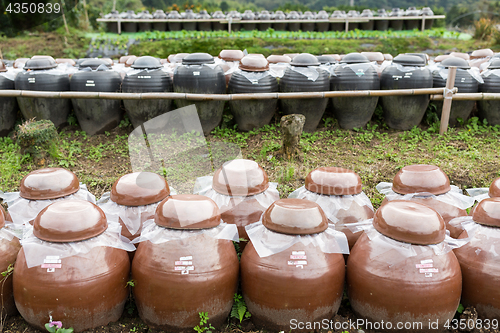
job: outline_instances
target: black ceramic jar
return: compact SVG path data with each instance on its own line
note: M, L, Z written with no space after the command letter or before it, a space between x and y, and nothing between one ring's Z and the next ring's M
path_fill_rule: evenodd
M72 101L75 114L81 127L88 135L101 134L116 127L120 122L123 112L121 108L121 100L111 99L79 99L73 98ZM84 61L80 65L80 70L72 75L70 86L71 91L94 92L119 92L121 84L121 77L119 73L110 69L109 63L104 60L96 59Z
M36 56L26 62L24 70L17 75L15 81L15 90L48 91L68 91L70 88L68 74L57 69L57 65L54 59L49 56ZM22 97L17 97L18 104L25 119L29 119L36 118L36 120L48 119L52 121L57 128L67 122L67 118L71 109L71 101L67 99L41 98Z
M381 76L380 88L383 90L402 89L432 88L433 82L433 78L429 69L425 67L425 62L420 56L400 54L393 59L393 63L384 69ZM420 123L424 115L429 102L429 95L414 95L410 96L383 96L380 98L383 109L385 121L390 128L402 130L408 130Z
M173 87L172 80L168 74L162 70L162 66L159 60L150 56L136 58L132 66L133 70L126 75L123 81L122 90L125 93L173 92ZM124 104L126 112L134 127L138 127L143 123L155 117L171 110L172 99L149 99L147 100L124 100Z
M173 87L175 92L182 93L213 94L224 94L226 91L226 84L223 70L220 66L216 66L213 57L206 53L194 53L183 58L182 65L177 67L174 73ZM176 100L177 107L184 107L195 103L203 131L205 135L209 134L221 121L224 107L224 101L204 101Z
M458 88L458 93L473 93L478 92L478 81L473 77L469 71L470 67L466 60L455 57L451 57L442 61L441 64L444 68L433 72L433 86L436 88L441 88L446 86L446 80L449 67L454 66L457 68L454 86ZM464 100L462 101L453 101L451 108L449 122L449 126L455 126L459 124L458 117L465 121L467 120L475 105L475 100ZM438 117L441 117L443 101L436 101L435 104L437 108Z
M303 53L294 57L292 61L279 82L279 92L304 92L329 91L329 72L318 67L320 64L316 57L308 53ZM328 99L324 98L309 98L305 99L279 99L280 110L285 114L303 114L306 118L304 127L304 131L311 132L315 130L318 125L327 106Z
M249 55L242 58L239 67L241 71L233 73L229 82L228 89L230 94L247 93L269 93L278 91L278 83L276 78L269 73L269 63L267 59L262 57ZM229 105L236 121L239 130L248 131L269 124L276 110L277 104L277 99L267 99L265 100L233 100L229 101Z
M367 57L359 53L350 53L343 58L338 66L336 66L330 81L330 90L335 91L364 90L380 90L380 81L375 67L371 64ZM337 97L332 99L334 114L342 128L349 129L364 127L370 120L375 110L378 101L378 97Z

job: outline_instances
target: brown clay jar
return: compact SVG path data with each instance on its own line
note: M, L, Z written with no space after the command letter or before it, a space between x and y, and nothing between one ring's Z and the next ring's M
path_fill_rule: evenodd
M358 174L351 170L335 167L321 167L310 172L306 178L305 183L305 188L309 191L323 195L330 196L338 196L338 200L346 200L341 196L348 195L358 195L362 193L362 186L361 179ZM350 250L362 233L353 233L347 228L346 224L358 222L373 218L374 212L371 204L362 206L355 201L353 201L348 209L339 209L335 217L339 220L335 222L336 226L336 230L343 232L347 237Z
M135 172L120 177L113 185L110 195L110 200L119 205L135 207L153 204L161 201L170 195L169 186L164 178L157 174L149 172ZM145 221L154 217L154 212L141 214L140 221L141 225L138 230L132 235L120 217L119 222L122 226L122 235L132 240L141 234L142 225Z
M28 323L43 331L51 315L54 320L61 321L66 328L73 327L76 332L84 331L116 321L120 318L129 293L127 287L130 265L126 251L110 247L100 246L94 248L87 253L61 258L60 262L54 270L40 265L28 268L24 251L22 248L14 267L13 282L14 297L18 311ZM40 239L55 243L76 242L93 238L106 230L107 224L104 212L97 206L87 201L79 200L64 200L53 203L40 212L34 222L33 234Z
M428 193L434 195L439 195L444 194L451 190L450 182L448 177L439 167L432 165L425 165L412 165L403 167L395 176L393 182L393 191L400 194L423 193ZM442 217L446 223L446 227L450 232L451 237L456 238L459 236L462 230L449 225L449 221L460 216L467 216L467 211L447 203L442 202L432 197L418 196L420 197L414 197L410 200L424 204L436 210ZM385 198L382 204L388 202Z
M423 246L441 243L445 237L445 224L439 213L430 207L410 201L394 200L378 208L373 221L375 230L369 231L360 237L351 252L347 264L347 288L350 303L355 314L372 322L385 322L387 329L390 321L392 328L386 331L396 331L398 322L407 323L422 322L422 327L403 327L400 332L429 332L429 322L439 322L439 329L443 331L443 324L452 319L460 302L462 283L460 268L453 251L438 256L430 247L426 252ZM408 256L408 249L405 254L401 249L411 244L422 246L415 256ZM387 250L379 250L387 246Z
M259 256L253 245L250 241L241 255L241 282L243 295L253 323L270 331L290 331L292 319L298 322L317 322L325 319L329 320L338 310L341 302L344 288L345 268L344 258L341 253L325 253L313 244L305 245L300 242L283 251L264 257ZM328 226L328 220L319 206L314 202L303 199L281 199L272 204L263 215L262 220L263 226L274 232L294 235L309 235L323 232ZM297 257L307 262L301 266L296 266L294 261ZM294 332L305 332L310 330L293 329Z
M462 271L463 284L462 293L462 304L465 306L473 306L477 311L479 318L486 318L491 320L500 318L500 291L498 287L500 280L500 258L498 254L500 253L500 198L489 198L481 201L477 206L471 219L476 223L476 232L472 239L466 245L454 250ZM458 238L464 238L469 236L466 230Z
M222 220L227 223L232 224L236 224L240 238L248 240L248 236L245 229L246 226L252 223L258 222L262 214L267 208L263 206L255 199L251 197L262 193L268 189L269 185L268 177L265 171L254 161L243 159L229 161L216 171L213 178L212 188L217 193L228 196L242 196L247 197L243 201L232 198L229 206L224 206L220 207ZM243 250L248 241L240 241L240 249Z
M0 239L0 272L7 272L9 265L14 265L21 246L18 238L15 237L11 240L5 239ZM12 274L2 277L2 282L0 286L0 299L2 307L0 315L14 315L17 311L14 300L12 282ZM6 221L9 221L3 208L0 205L0 228L4 227Z
M209 322L216 328L224 323L231 310L234 294L237 289L239 265L235 249L231 241L224 239L217 239L204 234L182 239L173 239L159 244L147 240L140 243L132 264L132 276L135 282L134 295L140 318L149 326L169 332L192 332L194 326L198 325L200 321L199 312L208 312ZM159 228L178 229L179 234L185 230L216 228L220 222L220 212L214 201L206 197L197 195L174 195L163 200L157 208L155 216L155 223ZM186 265L187 272L179 269L181 264Z

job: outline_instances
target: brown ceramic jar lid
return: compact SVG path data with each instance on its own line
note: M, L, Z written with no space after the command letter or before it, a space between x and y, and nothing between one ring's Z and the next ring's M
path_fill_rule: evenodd
M0 72L6 72L7 70L6 66L5 65L1 59L0 60Z
M362 52L360 53L367 57L369 61L374 61L380 64L385 60L384 54L380 52Z
M384 55L384 59L387 61L391 61L393 60L393 56L390 54L382 54Z
M152 204L160 201L166 198L170 193L169 186L164 178L157 174L149 172L136 172L122 176L114 183L111 191L110 198L115 203L126 206L140 206Z
M477 223L489 226L496 227L500 227L500 198L496 197L497 198L491 198L485 199L480 202L479 203L474 210L473 215L473 220Z
M262 217L262 222L264 226L273 231L284 234L303 235L319 233L327 229L328 225L328 219L318 204L309 200L303 199L280 199L272 204L264 213Z
M187 194L183 195L174 195L166 198L157 207L155 215L155 223L160 226L168 228L179 229L204 229L216 227L220 224L221 217L219 209L214 201L207 197L199 195L192 195Z
M54 203L43 209L37 216L34 221L33 233L37 238L51 242L72 242L85 240L99 235L107 229L107 221L104 212L97 206L89 201L81 200L62 200Z
M373 222L374 228L384 235L398 241L414 244L423 245L437 244L441 242L445 239L446 230L444 221L440 214L434 209L422 204L410 201L402 200L393 200L383 205L376 211Z
M271 55L267 57L268 62L272 64L281 63L289 63L291 62L291 58L285 55Z
M294 57L300 54L301 53L286 53L288 54L284 54L284 56L287 56L293 60Z
M130 57L133 57L133 55L128 55L126 56L121 56L119 59L119 63L121 63L125 64Z
M323 54L324 56L328 56L333 57L338 63L341 59L341 58L339 54Z
M310 172L307 176L305 182L305 188L309 191L326 195L352 195L361 193L362 187L361 179L358 174L350 170L336 167L320 167Z
M248 56L243 57L240 62L239 69L246 71L255 72L261 72L269 70L269 63L267 59L262 56L250 55L246 55Z
M246 196L255 195L263 192L269 187L268 177L265 171L254 161L243 159L236 159L223 164L223 166L216 171L213 178L212 188L217 192L225 195L240 196Z
M430 193L435 195L444 194L451 190L450 182L448 177L439 167L432 165L412 165L403 167L396 175L394 178L392 188L394 192L402 194L421 193Z
M46 168L37 170L31 172L21 180L20 189L20 197L31 200L43 200L59 198L75 193L79 190L79 183L78 179L74 173L68 170L61 168Z
M23 66L24 66L25 63L29 60L31 59L29 58L17 58L14 63L13 67L15 68L19 68Z
M500 197L500 177L497 177L492 183L489 188L489 196L492 197Z
M3 207L0 206L0 229L4 227L5 226L5 222L6 218L5 215L6 215L4 210Z
M219 58L225 61L240 61L245 55L243 51L239 50L222 50L219 54Z
M452 57L451 55L438 55L440 56L436 56L434 60L434 62L439 63L437 62L441 62L446 59Z
M55 61L58 64L67 63L72 66L75 66L76 64L76 63L73 59L65 58L56 58Z
M138 57L136 56L131 56L126 60L125 65L125 67L131 67L135 61Z
M470 61L470 58L469 54L460 52L451 52L449 55L449 56L458 57L468 61L469 59Z
M491 57L495 54L494 53L491 49L487 48L489 49L481 49L473 51L470 57L471 60L474 59L482 58Z

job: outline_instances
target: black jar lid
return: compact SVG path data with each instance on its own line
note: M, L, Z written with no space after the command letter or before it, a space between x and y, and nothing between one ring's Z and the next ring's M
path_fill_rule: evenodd
M179 12L174 10L170 12L167 17L169 18L167 19L180 19L183 17L178 13Z
M500 69L500 59L496 59L492 60L487 68L488 69Z
M309 66L319 66L320 64L316 56L313 55L308 53L302 53L294 57L291 63L292 66L306 67Z
M154 69L161 68L162 66L161 62L156 58L151 56L143 56L138 58L137 58L134 62L131 67L135 69Z
M182 64L187 65L196 65L207 64L211 64L215 63L213 56L207 53L192 53L182 59Z
M415 55L400 54L393 59L393 63L396 63L405 66L417 66L422 67L420 66L425 66L425 62L424 59Z
M24 69L38 70L51 69L57 67L57 64L54 59L50 56L36 56L36 58L34 57L29 60L25 63Z
M451 57L442 61L441 64L443 66L446 68L453 66L457 67L459 69L470 69L470 67L467 61L461 58L455 57Z
M328 64L333 64L337 63L337 61L333 56L325 55L319 55L321 56L317 56L317 58L320 63L321 64L325 64L330 63Z
M223 13L221 12L223 11L217 11L213 13L212 18L224 18L227 16Z
M84 68L89 67L93 70L96 70L99 66L104 65L108 68L111 68L111 64L108 61L100 59L92 59L84 61L80 64L79 68Z
M346 55L345 55L340 62L341 63L353 64L358 63L368 63L370 62L368 58L362 54L360 53L350 53Z

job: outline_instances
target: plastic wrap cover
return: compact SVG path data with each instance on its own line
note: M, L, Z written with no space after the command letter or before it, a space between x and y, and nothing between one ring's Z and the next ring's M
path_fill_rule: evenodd
M388 237L379 232L374 228L372 223L373 219L371 219L357 223L349 224L348 227L352 233L364 231L370 240L375 243L373 247L374 251L370 254L373 258L381 256L390 251L400 252L401 256L385 256L386 258L391 260L387 262L390 267L399 263L407 259L407 258L417 256L429 251L433 251L435 255L443 255L448 253L454 249L463 246L469 242L470 238L462 239L454 239L447 235L446 236L444 241L438 244L426 245L416 245L409 243L398 241Z
M422 71L426 70L426 67L424 66L405 66L398 63L394 63L393 61L392 66L393 66L397 68L400 72L409 72Z
M354 195L327 195L315 193L308 190L303 186L293 192L287 197L290 198L306 199L316 203L320 206L331 223L336 224L339 219L337 217L339 210L348 210L351 206L353 202L356 202L360 207L367 206L373 211L373 207L370 200L364 192Z
M272 75L277 78L281 78L283 77L286 70L291 65L288 63L270 63L269 66L269 70L271 74Z
M338 76L338 73L335 72L335 69L339 67L345 69L343 68L348 68L352 70L355 74L355 75L362 76L371 68L376 71L378 67L375 62L371 62L369 63L352 63L354 64L342 63L338 64L334 67L332 67L331 75L334 76Z
M8 241L12 241L14 237L21 239L23 235L23 231L24 227L15 225L12 223L6 222L4 227L0 229L0 240L4 239Z
M259 80L260 80L268 76L274 76L269 70L267 71L257 72L253 72L242 70L236 67L233 67L234 70L230 70L225 73L225 75L230 74L237 73L241 75L247 79L247 80L253 84L258 84Z
M304 67L294 66L290 66L291 70L292 70L307 77L308 80L313 81L313 82L317 80L320 75L321 74L317 71L321 69L319 66L310 66Z
M274 232L266 228L262 223L262 217L260 221L246 226L245 228L251 242L260 258L273 255L281 252L300 242L306 246L310 244L320 248L323 253L336 253L349 254L349 247L347 239L344 233L336 230L333 225L329 225L327 229L320 233L308 235L291 235Z
M481 73L481 76L484 77L489 77L490 75L494 75L500 77L500 69L487 69Z
M144 222L142 231L140 236L134 239L131 243L139 243L145 241L149 241L154 244L159 244L171 241L182 240L193 237L202 236L206 236L214 238L239 242L239 237L237 227L235 224L228 224L221 222L217 227L205 229L193 230L185 230L165 228L156 224L152 218Z
M466 189L466 191L469 195L470 197L479 202L485 199L490 198L489 193L489 188L485 187L487 188L474 188Z
M213 70L214 69L218 66L220 67L220 64L212 63L206 63L204 64L178 64L180 65L176 67L183 67L190 68L194 69L203 67L204 66L208 67Z
M135 251L135 246L129 242L126 238L120 235L121 229L120 224L110 223L106 231L99 235L90 239L76 242L58 243L44 241L33 235L33 227L29 226L26 227L21 244L24 250L27 266L29 268L43 264L47 257L54 257L55 260L77 255L86 254L96 247L111 247L128 251Z
M76 193L66 196L54 199L42 200L30 200L20 197L19 192L4 193L0 191L0 197L8 204L8 211L12 218L14 224L19 225L25 225L29 224L29 221L34 220L40 211L54 202L69 199L76 199L85 200L96 204L95 196L87 190L86 184L80 184L80 188Z
M484 81L480 74L479 68L475 67L470 68L466 70L467 69L457 69L457 71L466 71L477 81L481 84L485 83L484 82ZM433 74L437 71L438 75L439 75L445 80L447 80L448 74L448 68L441 67L437 67Z
M146 73L161 71L168 73L168 70L166 70L165 66L163 66L159 68L149 69L133 69L127 72L126 71L126 76L135 75L141 73L148 74Z
M486 244L491 244L491 246L488 250L488 255L494 258L495 263L500 263L500 228L487 226L479 224L473 221L472 216L462 216L454 219L450 221L450 225L457 228L460 228L467 231L468 238L462 238L473 244L473 243ZM476 249L476 255L480 255L481 249ZM462 240L461 238L456 241ZM485 242L486 239L489 242Z
M381 182L375 187L378 191L386 196L387 200L410 200L414 197L423 197L428 198L430 197L439 201L456 207L464 210L470 207L472 207L475 201L474 198L467 196L462 194L462 190L455 185L451 185L451 190L446 193L439 195L435 195L428 193L414 193L405 195L396 193L392 189L392 183L385 182Z
M197 178L194 188L193 193L206 196L214 200L222 213L233 208L242 202L248 200L255 200L263 207L267 209L273 202L279 200L279 193L277 189L277 183L269 182L269 187L263 192L256 195L246 196L230 196L219 193L212 189L212 176L206 176Z
M17 75L20 71L18 70L12 70L10 69L6 72L4 72L0 73L0 76L10 80L14 82Z
M112 68L110 68L105 64L101 64L94 70L90 67L81 67L78 71L88 72L95 71L105 71L112 70Z
M22 71L28 75L37 75L41 74L54 75L60 76L63 75L67 75L69 74L65 71L57 67L51 69L29 70L24 70Z
M141 216L144 214L154 216L157 207L161 201L152 204L141 206L125 206L116 203L110 199L110 192L106 192L96 203L104 212L109 223L110 222L119 223L119 217L121 219L128 230L133 236L141 228Z

